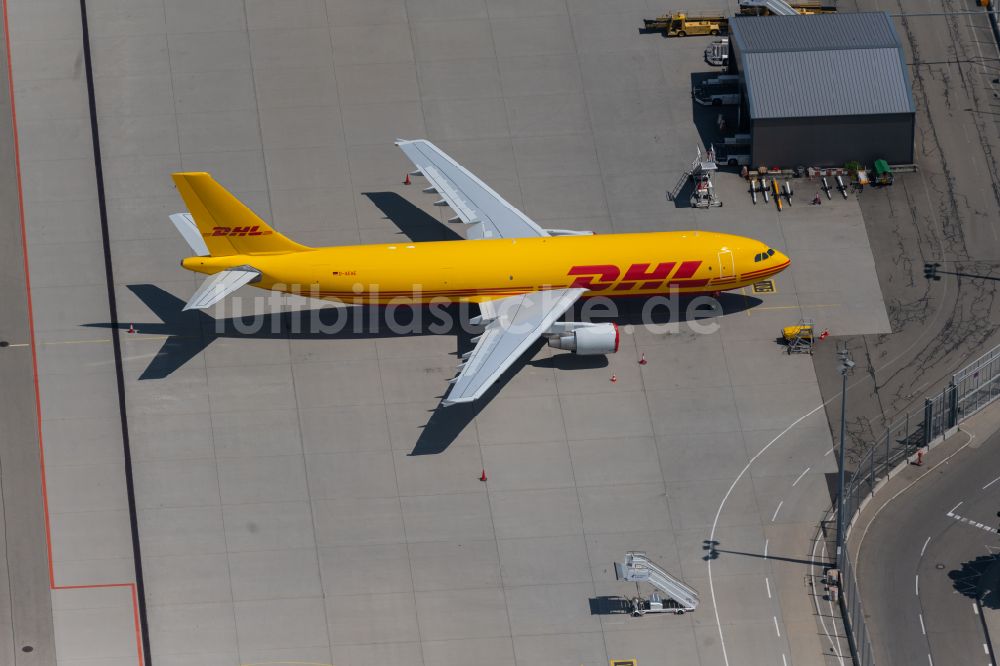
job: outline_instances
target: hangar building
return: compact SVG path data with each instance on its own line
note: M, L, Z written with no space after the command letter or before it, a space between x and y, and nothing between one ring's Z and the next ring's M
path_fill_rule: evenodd
M730 20L730 73L740 74L740 127L750 130L752 164L783 167L806 166L841 166L853 159L870 165L878 158L893 164L912 164L914 155L915 107L902 45L889 15L882 12L761 17L737 16Z

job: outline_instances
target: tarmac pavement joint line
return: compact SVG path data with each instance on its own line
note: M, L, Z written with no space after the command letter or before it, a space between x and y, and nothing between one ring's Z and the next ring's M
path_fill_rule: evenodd
M67 590L113 588L129 588L132 603L134 626L136 637L138 664L143 666L144 660L137 588L135 582L109 583L82 585L56 585L52 552L51 521L47 488L44 449L42 434L42 417L33 311L27 241L27 233L24 214L24 200L14 86L13 67L12 67L8 10L8 0L0 0L6 53L8 81L8 90L12 127L14 162L17 188L19 221L21 232L21 247L24 263L27 312L29 329L29 342L9 346L31 346L32 369L41 480L42 505L45 525L46 549L50 590Z

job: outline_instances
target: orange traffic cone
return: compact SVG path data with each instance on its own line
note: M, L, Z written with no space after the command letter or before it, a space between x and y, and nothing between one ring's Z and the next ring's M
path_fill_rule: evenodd
M612 374L611 378L610 379L611 383L616 383L617 381L617 379L616 374Z
M645 358L644 354L645 353L641 354L640 360L637 362L641 365L645 365L647 364L647 360Z
M480 481L485 482L487 481L487 476L485 472L485 470L483 467L482 473L480 479Z
M129 328L127 332L130 334L134 334L137 333L137 329L135 329L134 324L130 324Z
M411 185L410 175L411 174L407 173L403 182L404 185Z

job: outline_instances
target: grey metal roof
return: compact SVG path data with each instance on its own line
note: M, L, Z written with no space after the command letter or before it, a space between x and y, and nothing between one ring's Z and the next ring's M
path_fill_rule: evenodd
M915 108L907 75L901 63L899 49L893 48L812 51L795 53L761 52L743 55L741 66L745 76L750 117L755 119L911 113Z
M760 17L748 16L736 16L730 19L731 38L740 52L745 53L788 51L822 51L901 47L891 19L886 12L872 12L852 13L846 12L828 14Z
M754 119L914 113L915 108L903 51L891 18L884 12L867 12L765 17L737 16L730 20L731 39L745 80L750 116Z

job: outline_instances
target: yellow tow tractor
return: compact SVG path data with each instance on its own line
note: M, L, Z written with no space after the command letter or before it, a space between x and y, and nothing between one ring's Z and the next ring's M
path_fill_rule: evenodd
M728 17L720 14L693 14L686 12L678 12L671 14L666 14L655 19L644 19L645 31L652 32L658 31L669 37L683 37L691 35L716 35L728 33Z

